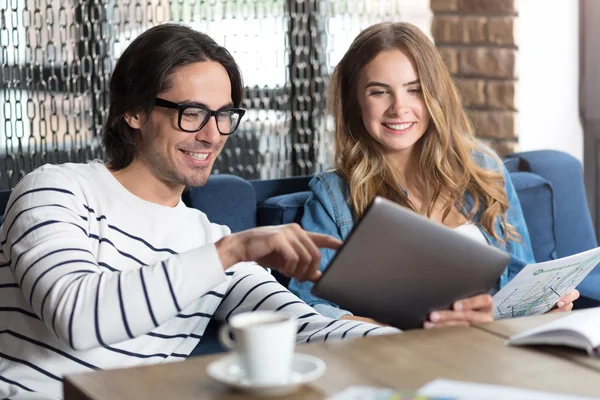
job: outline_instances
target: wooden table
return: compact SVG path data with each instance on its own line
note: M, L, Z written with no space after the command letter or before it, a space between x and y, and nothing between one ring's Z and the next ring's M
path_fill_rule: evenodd
M297 351L318 356L326 362L327 369L323 377L290 396L277 398L322 399L351 385L365 385L396 388L402 390L415 390L430 381L439 378L515 386L525 388L590 396L600 396L600 360L587 357L584 353L562 349L542 349L535 347L506 347L505 342L506 337L557 317L557 314L539 317L519 318L476 327L409 331L402 334L367 338L335 343L298 345ZM65 400L162 399L247 399L246 395L232 391L209 378L206 373L207 364L224 355L191 358L185 361L144 367L88 373L68 376L64 379Z

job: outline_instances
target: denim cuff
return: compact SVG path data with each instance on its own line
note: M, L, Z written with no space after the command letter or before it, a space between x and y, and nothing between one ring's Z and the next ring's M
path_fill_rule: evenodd
M346 315L354 315L350 312L328 304L319 303L312 306L317 312L326 317L335 319L339 319Z

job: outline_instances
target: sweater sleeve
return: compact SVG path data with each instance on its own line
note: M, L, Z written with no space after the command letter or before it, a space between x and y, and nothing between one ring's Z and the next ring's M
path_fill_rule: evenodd
M383 334L398 333L398 329L390 327L382 327L377 325L350 320L340 320L324 317L277 282L267 271L256 264L250 263L238 264L229 287L215 315L217 319L227 321L233 316L239 313L260 310L268 310L287 313L296 316L298 322L297 343L308 342L326 341L330 339L341 339Z
M225 275L214 244L209 244L187 252L173 255L154 265L141 265L137 268L120 271L118 267L110 269L99 265L93 250L94 241L107 240L89 231L87 205L79 187L56 169L39 169L25 177L13 191L6 210L4 223L0 232L0 248L13 271L20 289L33 311L57 337L76 350L84 350L116 343L145 334L176 315L191 302L225 280Z

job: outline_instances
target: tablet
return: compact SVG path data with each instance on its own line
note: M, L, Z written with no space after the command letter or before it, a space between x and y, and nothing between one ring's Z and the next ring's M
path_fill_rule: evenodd
M435 310L450 309L454 301L491 291L509 261L510 255L490 245L478 242L382 197L376 197L363 216L354 227L348 238L337 252L322 276L313 288L312 293L334 303L358 316L367 317L403 329L421 328L429 313Z

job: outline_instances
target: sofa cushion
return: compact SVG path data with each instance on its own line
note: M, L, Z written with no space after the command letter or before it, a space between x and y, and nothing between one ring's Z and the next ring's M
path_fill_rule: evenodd
M310 194L308 191L299 192L281 195L269 198L257 206L257 222L259 226L270 225L277 225L295 222L300 224L304 209L304 205Z
M250 183L242 178L231 175L212 175L205 186L186 189L182 196L183 201L190 207L196 208L205 213L211 222L228 226L232 232L237 232L256 227L256 206L255 195L253 187Z
M556 258L555 215L553 193L552 187L548 181L538 175L527 172L515 172L510 174L514 186L521 204L524 216L531 240L534 256L537 262L547 261Z
M309 183L313 176L300 176L298 177L292 177L276 179L256 180L251 180L249 181L252 185L254 189L256 198L256 203L260 204L264 202L268 199L276 196L305 191L309 191Z

